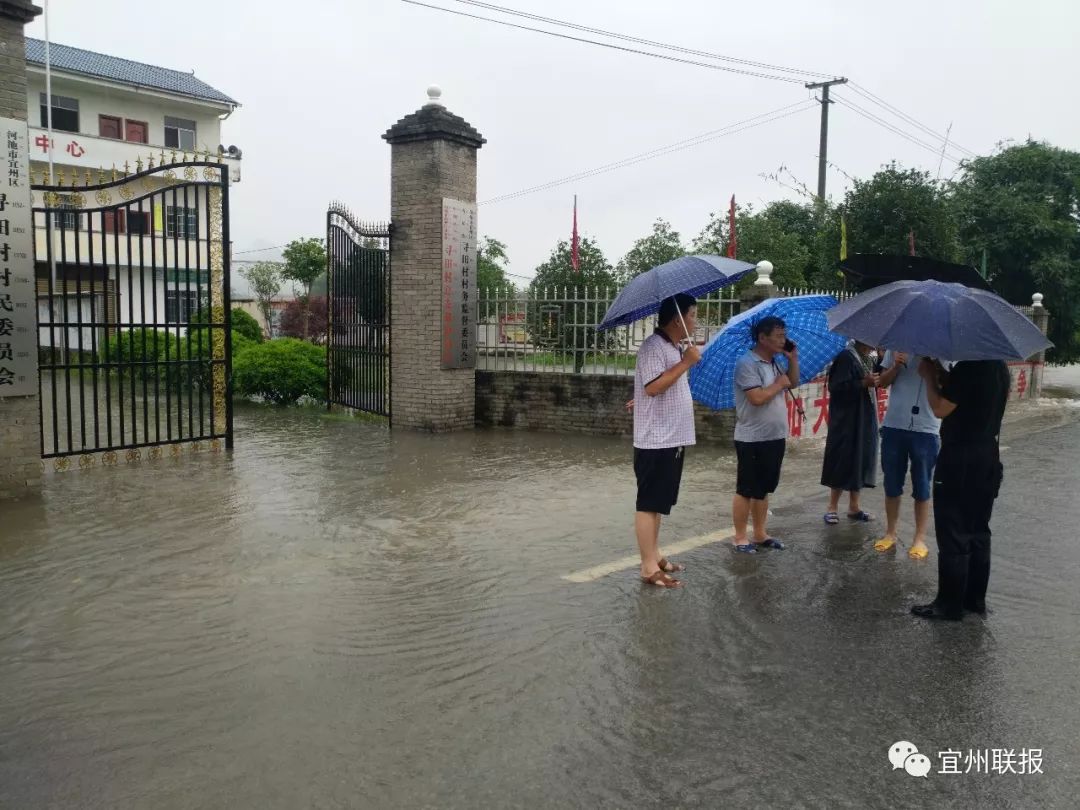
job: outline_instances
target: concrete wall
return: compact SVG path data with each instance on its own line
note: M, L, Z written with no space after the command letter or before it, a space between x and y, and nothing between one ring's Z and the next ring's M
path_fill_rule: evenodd
M545 431L633 437L633 419L624 404L633 396L633 377L574 374L476 371L476 423L478 427L501 427ZM730 443L734 425L734 411L715 412L695 405L697 438L700 443Z
M476 426L544 431L633 437L633 419L624 404L633 396L633 377L542 372L476 371ZM800 419L793 399L787 398L790 439L825 438L828 425L828 397L825 377L821 376L796 390L795 397L805 412L805 419ZM700 405L694 405L698 443L732 444L735 411L713 411ZM1009 363L1012 381L1009 397L1010 405L1038 397L1042 366L1037 362ZM883 418L888 402L888 388L878 391L879 416Z

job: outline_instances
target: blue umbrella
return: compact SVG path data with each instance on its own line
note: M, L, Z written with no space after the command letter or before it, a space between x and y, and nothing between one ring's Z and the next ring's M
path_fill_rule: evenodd
M739 358L755 346L751 332L754 325L767 316L777 316L785 322L787 335L799 348L800 374L799 385L808 382L819 374L847 344L846 339L829 331L825 312L838 303L832 295L808 295L794 297L769 299L734 317L710 341L704 350L701 362L690 370L690 386L694 400L717 410L735 408L734 381L735 367ZM781 369L787 370L787 358L778 353L776 360Z
M631 280L620 292L597 328L602 330L631 323L659 310L664 299L682 293L697 297L737 282L756 265L733 259L710 255L697 255L677 258L643 273Z
M835 331L868 344L950 361L1009 359L1023 360L1053 345L1030 320L994 293L954 283L904 280L895 282L872 289L840 304L827 313L829 325Z

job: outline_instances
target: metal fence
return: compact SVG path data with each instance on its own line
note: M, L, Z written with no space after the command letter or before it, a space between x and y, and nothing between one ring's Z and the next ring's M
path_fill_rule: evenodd
M103 463L114 463L117 451L127 451L128 458L141 458L142 448L150 448L150 458L162 454L160 445L190 443L200 449L204 440L232 447L231 330L228 169L209 158L172 154L172 163L137 160L135 171L87 172L66 182L63 171L32 185L39 355L42 458L61 458L75 455L106 454Z
M596 327L619 292L617 288L581 287L552 287L539 289L480 289L478 298L477 329L477 368L490 371L553 372L616 375L633 375L638 347L656 326L656 316L651 316L631 324L600 332ZM738 296L729 288L698 299L695 341L702 346L742 308ZM849 297L844 293L806 289L791 290L777 289L778 296L792 296L826 292L840 298Z

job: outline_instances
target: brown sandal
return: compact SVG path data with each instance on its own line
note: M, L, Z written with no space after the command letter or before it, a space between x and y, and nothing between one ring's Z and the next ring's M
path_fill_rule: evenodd
M683 583L680 581L670 577L662 570L658 570L648 577L641 577L641 581L646 584L664 588L675 588L682 587Z
M673 563L662 557L658 562L660 570L666 573L673 573L685 570L685 566L678 563Z

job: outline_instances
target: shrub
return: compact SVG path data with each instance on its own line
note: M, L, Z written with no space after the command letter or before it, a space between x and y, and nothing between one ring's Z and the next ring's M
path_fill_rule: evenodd
M262 343L264 338L262 330L257 320L247 312L239 308L233 308L231 323L234 335L238 333L250 341L256 343ZM234 339L234 352L236 349L235 337Z
M237 395L248 397L259 397L268 402L283 405L294 404L303 397L321 399L325 396L326 376L326 348L293 338L280 338L246 347L234 358L234 390Z
M312 296L308 299L299 299L289 302L281 314L278 329L282 336L297 338L305 338L305 322L307 339L314 343L326 343L328 329L328 312L326 296Z
M152 380L155 375L155 368L153 364L159 356L163 356L167 342L176 340L175 334L152 328L133 328L122 330L107 338L104 345L99 350L99 362L119 363L123 365L125 374L130 375L137 381ZM145 364L135 366L129 369L128 364ZM175 348L171 354L175 357Z
M233 307L231 319L234 334L240 333L253 342L262 343L264 336L261 327L255 318L239 307ZM190 322L192 330L200 324L211 323L211 309L207 306L200 312L193 314Z
M206 394L212 390L212 333L217 330L193 328L179 336L173 331L137 328L120 332L108 339L108 357L110 363L120 363L124 378L153 385L155 379L175 392L197 392L200 386ZM234 363L238 354L257 344L235 328L232 333ZM106 356L104 347L99 353L99 361L104 362ZM127 363L144 364L131 367Z

